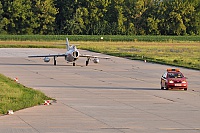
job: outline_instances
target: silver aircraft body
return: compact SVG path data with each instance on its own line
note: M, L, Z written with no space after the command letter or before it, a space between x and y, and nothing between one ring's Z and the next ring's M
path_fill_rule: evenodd
M66 53L61 54L57 54L41 55L32 55L28 56L29 58L34 57L44 57L44 62L49 62L50 60L49 56L50 57L53 57L54 63L55 66L57 64L56 59L58 57L64 57L64 59L68 62L73 62L73 66L77 65L76 64L76 60L80 57L85 57L87 58L86 63L86 67L89 63L89 62L91 59L92 58L94 63L99 63L99 58L104 59L109 59L109 57L102 57L90 55L81 55L79 51L78 50L75 45L71 45L70 47L69 43L68 38L66 38L66 49L67 49Z

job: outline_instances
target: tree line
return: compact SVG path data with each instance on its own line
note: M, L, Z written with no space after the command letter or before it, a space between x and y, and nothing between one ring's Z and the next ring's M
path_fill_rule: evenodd
M0 34L40 34L45 35L56 34L79 35L200 35L200 1L198 0L0 0Z

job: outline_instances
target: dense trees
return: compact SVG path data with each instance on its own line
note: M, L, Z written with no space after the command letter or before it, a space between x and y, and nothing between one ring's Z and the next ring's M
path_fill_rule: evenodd
M0 33L1 33L5 32L3 30L4 23L3 22L3 18L2 14L3 16L3 11L1 1L0 3Z
M0 34L67 34L78 35L82 34L89 35L101 35L105 34L110 35L116 34L125 35L200 35L200 0L1 0L0 5Z
M52 0L1 0L1 2L3 6L3 10L2 17L3 15L3 20L1 23L4 25L3 28L8 34L52 34L54 33L55 15L57 14L57 10L54 5Z

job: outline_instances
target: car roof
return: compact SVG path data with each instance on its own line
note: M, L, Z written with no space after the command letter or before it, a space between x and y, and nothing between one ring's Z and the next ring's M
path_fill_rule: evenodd
M180 72L174 71L169 71L166 73L182 73L179 71Z

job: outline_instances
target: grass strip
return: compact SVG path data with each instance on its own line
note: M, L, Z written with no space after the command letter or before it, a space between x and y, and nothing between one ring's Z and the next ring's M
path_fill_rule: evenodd
M200 36L163 36L159 35L155 36L135 35L127 36L129 35L0 35L0 40L5 41L11 40L16 41L46 41L65 40L67 36L68 37L70 41L91 41L95 42L102 41L108 41L112 42L123 41L130 42L128 41L135 42L174 42L181 42L185 41L190 42L200 42Z
M78 48L92 51L111 55L121 57L127 58L135 60L145 60L148 62L153 62L161 64L165 64L170 65L183 67L193 69L200 70L200 43L198 42L190 42L174 43L154 42L83 42L79 42L79 44Z
M40 91L29 88L26 87L18 83L11 79L4 76L5 75L0 74L0 114L6 114L8 110L12 110L15 111L26 108L42 104L44 101L45 100L52 99L46 96L41 92Z

